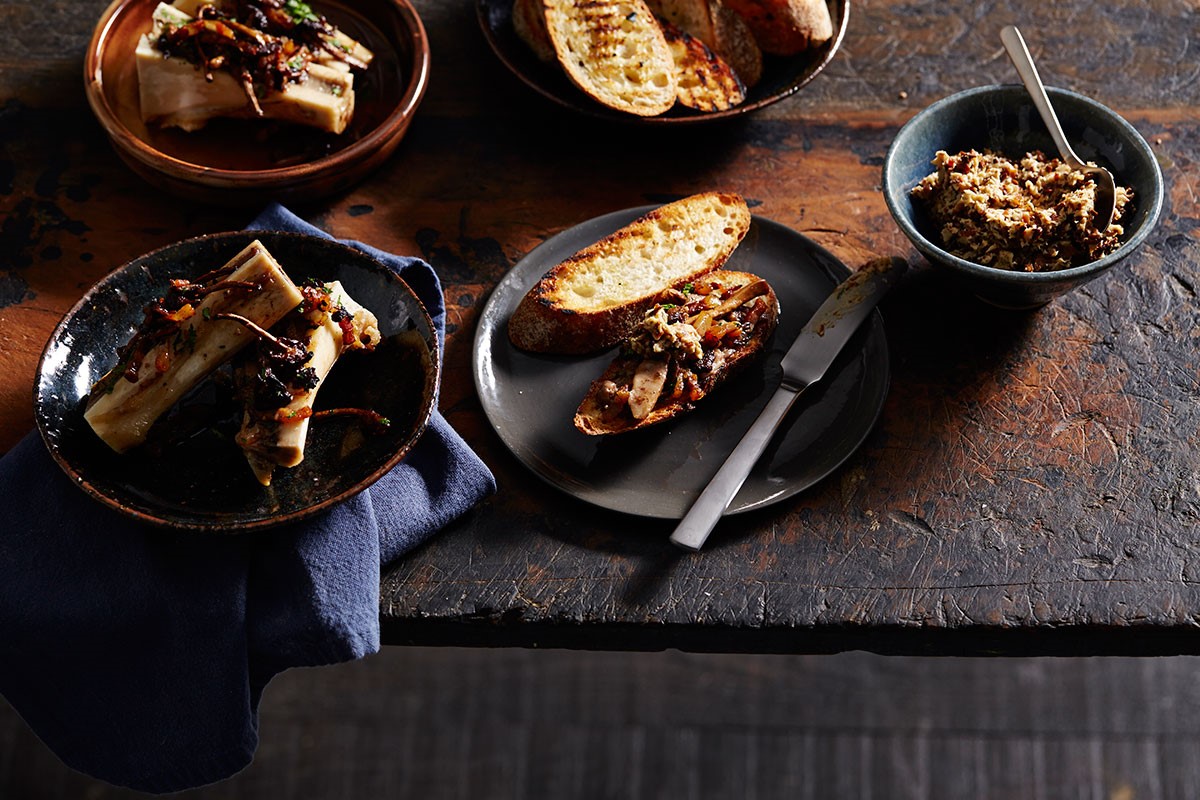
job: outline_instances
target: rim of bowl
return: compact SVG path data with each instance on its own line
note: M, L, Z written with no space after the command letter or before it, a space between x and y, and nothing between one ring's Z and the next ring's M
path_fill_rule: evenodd
M104 79L101 69L102 53L109 44L109 33L117 18L134 0L113 0L103 13L90 39L84 61L84 79L86 95L92 110L111 137L122 140L126 152L153 169L161 171L164 163L180 171L191 181L203 178L207 182L224 180L241 181L269 178L302 178L355 161L361 154L372 152L385 143L399 123L411 116L423 97L429 81L431 58L427 33L419 16L409 0L388 0L408 32L412 46L412 57L407 65L410 77L404 93L396 107L388 116L362 138L338 151L302 164L258 170L238 170L210 167L171 156L153 147L128 129L114 112L103 91Z
M941 248L916 227L908 214L904 213L895 200L895 193L903 188L892 183L890 169L896 149L906 133L918 122L939 113L945 108L984 94L1018 94L1028 97L1025 87L1019 84L993 84L960 91L936 101L920 111L899 129L885 156L882 179L885 201L895 222L918 249L927 255L932 254L962 270L981 276L1022 283L1050 283L1084 276L1101 271L1125 257L1147 237L1158 221L1164 199L1164 180L1157 159L1145 138L1121 115L1094 99L1069 89L1045 86L1050 97L1061 96L1091 107L1114 124L1152 167L1153 177L1153 194L1150 207L1144 220L1137 230L1114 251L1092 262L1064 269L1041 272L1014 271L984 265L961 258Z

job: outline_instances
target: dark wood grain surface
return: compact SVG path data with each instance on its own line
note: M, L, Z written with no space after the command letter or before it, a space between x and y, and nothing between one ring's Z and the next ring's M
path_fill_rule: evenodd
M1197 478L1200 368L1197 356L1200 151L1200 15L1187 0L969 3L852 2L849 32L835 62L801 93L746 120L678 132L595 123L550 106L505 72L485 45L469 2L418 3L433 45L433 75L428 95L406 140L384 169L344 197L295 210L334 234L429 259L445 283L450 321L442 411L497 474L500 492L429 543L385 570L381 610L389 642L822 652L858 648L887 652L988 653L1200 653L1200 482ZM914 269L883 307L892 355L892 389L878 425L862 449L830 478L791 501L722 522L704 553L685 556L666 543L671 525L593 509L539 482L510 456L481 413L469 372L474 321L491 288L515 261L547 237L595 215L712 188L740 191L764 215L810 236L852 266L877 253L906 255ZM926 104L961 88L1016 80L997 38L1002 24L1020 24L1046 81L1088 94L1123 113L1152 144L1168 183L1163 218L1145 247L1120 270L1032 314L998 312L959 292L926 266L889 219L880 191L881 160L898 126ZM81 83L82 48L105 2L18 2L0 5L0 21L20 44L0 58L0 451L30 430L32 372L50 329L92 282L135 255L190 235L242 227L254 212L182 203L147 188L115 158L85 106Z
M342 800L346 798L648 800L758 798L762 800L1189 800L1200 795L1200 699L1195 658L968 658L883 657L861 652L814 656L591 652L438 648L389 648L379 655L331 669L291 670L274 678L262 699L259 748L252 766L223 782L169 796L174 800ZM0 702L0 797L18 800L146 800L148 795L111 786L67 769L4 702Z

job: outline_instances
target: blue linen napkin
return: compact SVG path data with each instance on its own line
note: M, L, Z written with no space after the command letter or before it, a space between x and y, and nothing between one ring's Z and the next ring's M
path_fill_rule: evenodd
M492 473L436 411L428 428L403 462L368 490L316 518L268 531L236 536L179 533L142 525L98 504L75 488L50 458L35 431L0 459L0 692L66 765L109 782L149 792L176 791L222 780L250 763L258 742L257 709L263 689L274 675L290 667L331 664L368 655L379 649L380 566L412 548L496 490ZM424 260L387 254L356 242L347 242L397 271L424 302L444 339L445 308L437 276ZM250 229L295 231L328 236L279 205L271 205L250 225Z

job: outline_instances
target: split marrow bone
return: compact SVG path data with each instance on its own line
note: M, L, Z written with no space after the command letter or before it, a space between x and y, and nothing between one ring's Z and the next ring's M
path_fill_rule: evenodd
M116 452L123 452L143 442L152 424L177 401L214 370L255 339L255 335L236 322L216 318L219 313L236 313L263 327L271 326L299 304L301 293L260 241L254 240L228 263L225 268L236 267L224 282L252 284L255 288L249 290L235 287L214 292L206 296L189 317L180 321L177 334L149 349L136 366L136 381L110 374L95 384L84 417L97 435ZM128 364L119 364L113 369L126 372ZM96 389L103 385L107 391Z

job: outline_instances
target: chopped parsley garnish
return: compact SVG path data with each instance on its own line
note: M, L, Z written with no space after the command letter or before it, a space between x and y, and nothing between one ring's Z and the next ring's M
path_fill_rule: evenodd
M291 17L298 22L312 22L319 21L319 17L312 11L311 7L301 0L286 0L284 7L285 12Z

